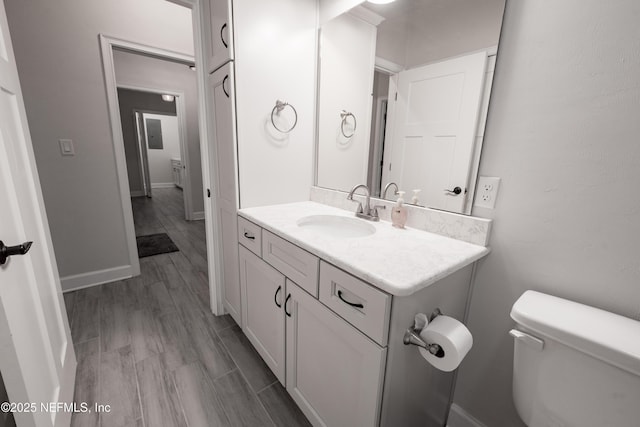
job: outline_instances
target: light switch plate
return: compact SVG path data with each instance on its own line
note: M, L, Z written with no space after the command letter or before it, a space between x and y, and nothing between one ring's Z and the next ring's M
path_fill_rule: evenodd
M75 154L75 150L72 139L59 139L59 143L62 156L74 156Z
M501 178L497 177L493 177L479 176L475 196L474 206L494 209L500 184Z

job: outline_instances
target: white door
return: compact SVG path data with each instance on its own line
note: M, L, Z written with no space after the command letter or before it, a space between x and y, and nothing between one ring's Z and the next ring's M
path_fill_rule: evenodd
M286 285L287 294L284 305L286 316L286 389L314 426L341 427L372 427L378 425L387 348L382 348L288 279Z
M236 141L233 72L232 63L227 63L209 76L209 89L211 93L212 110L214 118L212 145L209 150L210 164L216 164L217 168L209 168L213 176L210 176L212 212L217 212L219 223L217 239L220 243L220 251L222 260L222 289L224 305L238 324L242 326L238 257L237 220L238 197L237 184L237 172Z
M410 197L412 189L420 189L420 204L433 208L456 212L464 211L484 84L487 53L481 52L409 70L400 72L397 79L397 95L390 93L389 114L383 171L383 184L393 181Z
M254 254L241 245L239 249L240 269L240 278L242 293L243 308L242 315L244 332L266 363L283 385L285 384L285 316L282 306L285 299L285 276Z
M10 256L0 267L0 367L10 401L16 403L36 403L35 412L15 412L15 418L19 426L69 426L71 411L46 411L39 405L59 402L71 403L73 395L76 361L62 296L60 282L52 246L31 140L3 3L0 7L0 201L0 239L6 245L17 245L31 240L33 244L25 255Z

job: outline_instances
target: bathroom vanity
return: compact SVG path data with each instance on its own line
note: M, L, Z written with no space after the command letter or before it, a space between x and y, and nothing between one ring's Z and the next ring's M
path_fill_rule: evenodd
M241 301L241 319L237 319L247 337L314 426L443 426L448 412L454 374L438 371L420 356L417 347L402 345L405 329L413 325L414 315L420 312L429 314L438 307L444 313L460 320L464 319L474 263L490 251L485 247L414 229L395 229L387 221L371 222L355 218L352 212L313 202L296 203L243 209L239 211L238 228Z

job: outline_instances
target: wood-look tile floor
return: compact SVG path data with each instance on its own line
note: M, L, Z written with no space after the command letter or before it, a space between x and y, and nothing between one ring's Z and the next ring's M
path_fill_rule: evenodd
M137 235L166 232L181 251L141 259L141 275L127 280L97 286L64 294L78 363L74 399L78 403L110 405L110 412L75 413L72 418L72 426L132 427L225 426L309 426L308 422L230 316L214 316L209 309L204 221L185 221L180 189L156 189L153 199L133 198L134 220Z

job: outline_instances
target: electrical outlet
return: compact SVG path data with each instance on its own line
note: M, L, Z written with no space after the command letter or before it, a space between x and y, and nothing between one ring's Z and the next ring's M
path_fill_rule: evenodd
M489 177L479 176L478 179L477 189L476 189L474 206L494 209L497 197L497 195L501 179L498 177Z

